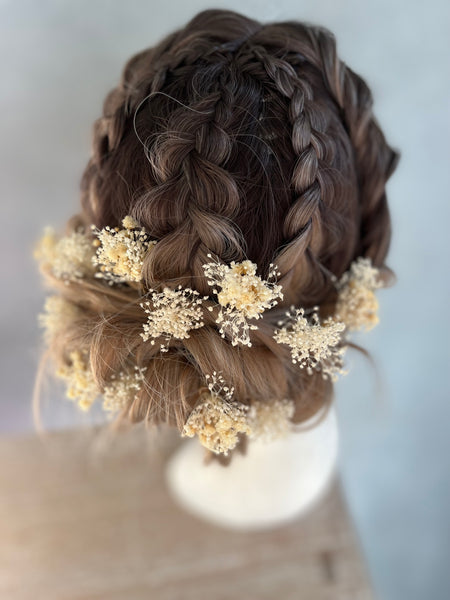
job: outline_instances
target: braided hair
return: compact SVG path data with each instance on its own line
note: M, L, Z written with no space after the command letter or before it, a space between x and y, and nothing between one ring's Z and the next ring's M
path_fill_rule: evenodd
M160 43L133 56L125 66L119 85L106 96L102 116L94 123L92 155L81 180L81 212L69 221L68 230L93 224L99 228L119 226L126 214L136 219L157 243L144 259L143 282L149 288L184 285L209 295L210 291L202 266L211 252L226 263L248 259L256 263L262 276L267 275L271 263L277 264L285 299L264 315L252 337L252 347L234 347L219 334L213 315L205 314L205 326L191 332L189 339L173 340L165 356L139 336L144 319L135 285L113 288L91 278L60 287L62 294L79 308L80 318L54 341L53 353L59 355L79 346L89 350L91 366L99 386L130 361L146 368L144 385L138 395L123 408L120 418L132 421L167 422L181 429L198 398L205 374L220 370L242 404L288 397L295 402L294 422L302 422L330 403L333 385L318 374L310 375L292 365L288 349L273 341L273 327L287 306L319 307L323 315L332 313L336 299L334 278L341 276L357 256L366 256L382 271L390 240L390 221L384 185L397 164L399 154L389 146L372 112L372 95L365 82L337 57L335 38L327 29L295 21L264 24L231 11L214 9L201 12L184 27L168 35Z

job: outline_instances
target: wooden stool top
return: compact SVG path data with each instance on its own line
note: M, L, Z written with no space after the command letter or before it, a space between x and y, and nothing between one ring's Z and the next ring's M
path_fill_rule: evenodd
M177 432L165 432L157 438L139 426L111 441L104 430L69 431L46 434L45 440L35 436L0 439L0 597L10 600L141 600L202 600L267 600L368 600L373 598L356 536L343 499L340 483L336 480L326 497L310 512L288 526L257 533L234 532L216 527L187 514L175 504L169 495L164 480L164 462L179 442Z

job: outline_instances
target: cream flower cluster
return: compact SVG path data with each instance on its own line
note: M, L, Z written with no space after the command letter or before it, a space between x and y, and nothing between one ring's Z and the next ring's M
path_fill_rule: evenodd
M97 238L93 243L97 250L93 260L94 265L99 266L100 270L94 276L107 280L110 285L126 282L139 282L142 278L142 268L144 258L150 247L156 243L150 239L144 228L140 227L139 223L128 214L122 221L123 229L107 227L100 230L94 226L91 227Z
M183 288L180 284L174 291L166 286L162 292L158 293L152 290L152 302L146 302L139 304L148 315L147 321L143 326L144 332L140 334L144 340L165 336L166 342L161 344L160 352L168 352L167 343L172 336L178 339L189 339L189 331L204 326L203 311L200 305L207 297L201 297L198 291L187 288ZM155 339L151 339L151 344L155 344Z
M199 404L193 409L185 424L181 435L191 437L197 435L201 444L216 454L226 454L236 446L239 440L239 434L245 434L250 432L246 415L249 407L241 403L232 401L234 389L226 386L222 376L213 371L212 375L205 375L206 379L212 379L208 384L209 393L204 393Z
M68 364L64 364L56 371L56 375L66 383L66 396L77 403L82 410L87 411L99 396L103 395L102 409L111 413L115 413L123 408L130 402L135 399L141 387L141 383L144 379L145 369L135 366L127 371L112 375L108 384L101 390L96 381L90 367L88 352L77 351L70 352Z
M248 418L250 430L249 437L258 439L265 442L273 441L287 436L291 429L291 420L295 411L295 406L293 401L289 399L273 399L268 402L256 402L251 405Z
M72 281L76 281L87 276L92 276L96 270L93 261L94 253L91 241L81 232L76 231L64 237L58 238L53 228L47 227L37 245L34 252L34 257L41 263L41 268L50 270L53 276L63 281L68 284Z
M143 261L146 254L155 243L135 219L128 215L122 220L123 229L107 227L100 229L92 224L91 229L96 238L92 240L82 231L75 231L58 239L54 230L50 227L46 228L34 251L34 255L44 269L49 269L54 276L68 284L73 281L92 276L104 279L111 285L119 283L141 281Z
M375 326L379 321L377 313L378 309L378 302L374 292L375 289L382 287L382 283L379 278L379 270L373 267L369 258L359 257L343 275L337 284L338 296L336 307L336 318L344 322L349 330L352 331L363 329L369 330Z
M78 306L68 301L61 296L55 295L51 295L46 298L44 306L44 312L38 315L38 323L44 330L44 339L48 344L56 336L61 329L65 329L69 325L76 322L82 315L82 313Z
M211 375L207 374L209 392L202 394L199 402L189 415L182 432L183 436L192 437L197 436L201 444L214 453L227 455L229 451L235 448L242 434L265 441L271 441L285 436L290 431L290 421L294 413L294 404L290 399L276 400L269 403L256 402L250 406L240 403L233 399L234 389L227 386L222 376L215 371Z
M277 323L283 327L275 332L274 337L277 342L289 345L291 349L292 362L305 369L310 376L315 371L320 371L323 378L336 381L338 374L344 374L343 365L343 356L345 352L345 346L340 348L341 334L345 328L345 324L330 317L321 323L315 307L314 311L309 319L305 317L305 312L303 308L297 309L293 306L285 313L287 318Z
M226 331L230 336L232 345L240 344L251 346L249 331L257 329L256 325L247 323L247 319L260 319L264 310L272 308L278 303L277 297L283 299L282 287L275 284L275 277L280 274L272 264L269 265L268 279L264 282L256 273L257 265L248 260L238 263L232 261L230 266L214 262L204 264L203 268L209 285L217 286L221 288L220 292L214 287L213 291L217 296L220 307L219 315L216 322L221 325L219 331L224 339ZM212 254L207 254L208 258L212 258ZM212 311L213 307L208 308Z

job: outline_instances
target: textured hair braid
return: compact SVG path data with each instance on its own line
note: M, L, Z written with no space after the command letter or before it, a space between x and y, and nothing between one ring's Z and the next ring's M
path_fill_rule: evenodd
M286 302L314 304L323 301L331 286L330 271L324 268L323 261L334 254L339 245L337 233L336 220L344 220L352 211L352 198L348 194L345 204L334 206L339 200L339 179L342 174L335 169L336 143L329 131L329 112L319 98L315 98L310 78L314 83L314 74L303 64L300 71L286 59L271 55L260 45L252 49L256 57L261 61L270 80L274 82L277 91L289 100L288 116L291 127L291 144L297 158L292 170L290 185L294 195L292 202L285 216L283 226L283 236L288 241L276 259L281 272L290 276ZM329 230L326 245L324 229L330 219L334 224ZM347 244L347 261L350 257L351 244ZM347 233L351 239L355 235L351 230ZM353 221L349 220L349 226L354 228Z
M363 79L338 58L334 35L324 28L317 26L307 26L301 23L287 23L286 28L295 36L301 35L309 39L313 53L311 57L312 63L321 72L328 91L334 99L340 111L340 116L352 144L357 180L358 197L360 209L360 226L358 243L355 249L355 256L362 255L370 257L375 265L382 266L389 247L391 232L391 226L385 188L386 182L395 170L400 157L399 153L388 145L378 122L373 113L373 94Z

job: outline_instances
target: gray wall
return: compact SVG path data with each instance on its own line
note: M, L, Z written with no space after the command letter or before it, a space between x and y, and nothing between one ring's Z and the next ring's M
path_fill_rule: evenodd
M375 96L375 112L391 144L402 151L400 166L387 186L395 231L389 263L399 276L395 288L381 291L381 323L374 331L359 338L376 360L383 385L378 390L375 373L367 362L355 355L351 358L352 373L337 385L337 402L342 437L341 466L345 489L376 588L383 600L449 599L448 563L450 551L449 478L448 468L450 408L448 383L450 327L448 313L449 291L448 267L449 177L449 6L447 2L333 0L257 2L243 1L218 3L264 20L295 18L325 25L336 34L341 58L368 81ZM1 192L3 233L0 237L1 301L1 373L0 430L4 436L33 430L30 406L32 385L40 349L36 317L42 306L45 294L30 255L32 245L46 224L60 225L77 209L79 179L90 152L90 125L100 114L103 96L116 84L123 64L133 53L149 45L211 3L170 1L160 3L134 0L124 2L2 1L0 7L1 112ZM43 409L47 427L75 427L100 417L80 415L68 401L54 397Z

